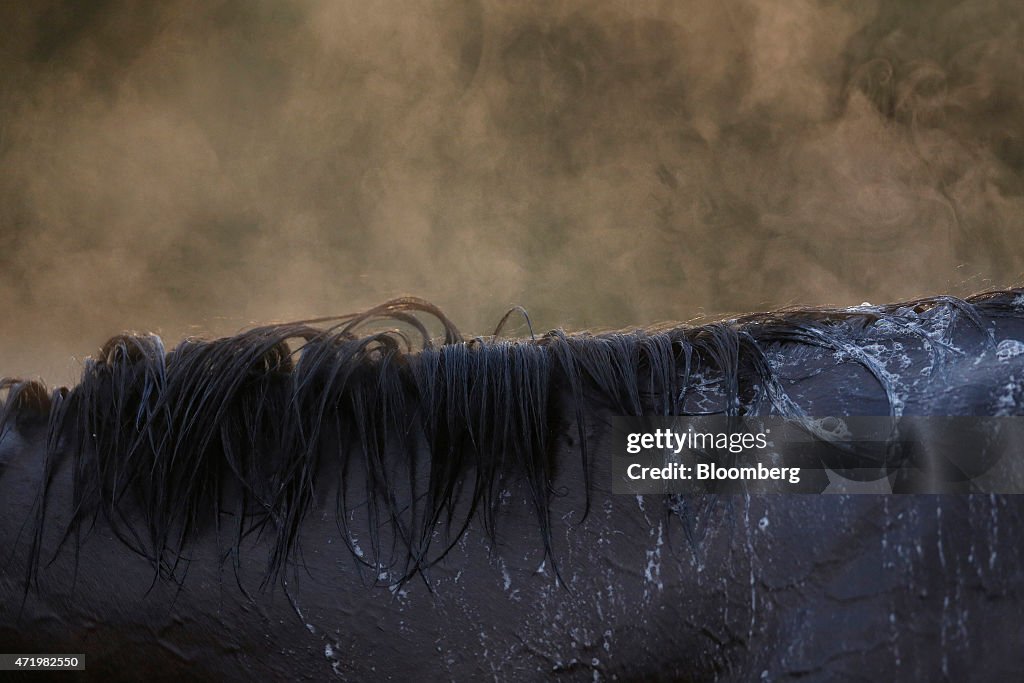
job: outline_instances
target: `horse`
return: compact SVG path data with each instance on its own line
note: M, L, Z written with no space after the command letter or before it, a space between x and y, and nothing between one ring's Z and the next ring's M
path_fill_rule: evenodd
M78 385L49 390L39 381L4 379L0 417L0 648L9 653L79 653L88 679L443 680L776 680L1004 678L1021 671L1024 500L1014 495L981 492L947 495L768 495L750 491L624 495L611 490L616 419L685 416L968 416L1014 418L1024 413L1024 290L1000 290L961 299L943 296L882 306L788 309L696 325L665 325L603 333L554 331L511 340L495 335L466 338L436 306L414 298L397 299L359 314L267 325L215 340L186 339L170 351L156 335L121 334L86 361Z

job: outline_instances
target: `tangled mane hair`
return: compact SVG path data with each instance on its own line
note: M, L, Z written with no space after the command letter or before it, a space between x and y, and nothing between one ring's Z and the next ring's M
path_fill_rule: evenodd
M264 326L214 341L187 339L169 353L156 335L123 334L110 339L95 358L87 359L79 385L48 391L40 382L5 379L0 386L0 441L14 430L47 430L27 587L38 567L43 523L54 473L62 459L70 459L73 484L72 515L60 545L73 538L77 549L81 532L101 517L123 543L150 561L159 576L171 577L197 534L223 517L233 520L231 552L237 567L239 546L250 533L271 535L266 582L277 576L296 548L301 523L314 505L328 471L339 485L334 507L339 531L357 561L377 571L385 564L400 582L442 559L476 516L493 540L494 516L504 484L514 476L527 486L547 555L551 555L551 499L557 433L575 433L584 487L591 491L586 421L599 409L629 416L686 414L686 398L703 376L714 376L722 414L799 413L769 357L770 349L791 344L848 353L852 338L882 321L908 330L910 318L941 307L985 330L981 318L1021 315L1021 292L1000 290L963 300L941 297L882 307L786 310L697 326L676 325L597 334L554 331L537 338L508 340L498 337L508 313L493 337L465 338L435 306L413 297L394 300L360 314ZM364 553L353 540L349 499L358 491L373 552ZM894 388L890 376L868 355L847 353L845 361L860 364L871 374L891 407ZM444 339L433 340L424 318L439 320ZM941 350L921 335L931 354ZM387 526L390 545L378 533Z

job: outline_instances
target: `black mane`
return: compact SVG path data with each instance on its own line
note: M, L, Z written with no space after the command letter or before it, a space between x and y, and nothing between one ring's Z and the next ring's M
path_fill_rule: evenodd
M100 516L124 543L150 560L162 575L173 575L191 540L212 523L233 519L233 553L250 533L273 534L268 579L282 569L295 549L300 525L315 504L325 476L339 483L335 511L341 534L358 560L375 569L386 563L406 579L436 563L477 516L491 535L502 484L512 477L525 481L546 549L550 554L549 507L553 469L571 465L554 461L557 434L570 433L577 444L581 482L589 489L588 419L599 409L619 415L683 415L696 410L688 399L701 385L714 384L715 406L700 411L734 415L765 412L787 415L799 412L771 355L776 348L798 346L823 350L867 370L888 413L895 411L893 380L876 361L849 343L885 325L918 339L933 359L951 351L944 341L916 331L919 317L942 312L990 334L984 320L1023 314L1024 294L1014 290L985 293L966 300L943 297L879 307L786 310L697 326L677 325L597 334L556 331L531 339L465 338L441 312L421 299L399 299L357 315L264 326L214 341L188 339L169 352L155 335L124 334L113 338L86 365L78 386L48 391L41 382L6 379L0 383L0 442L12 432L46 429L46 449L33 552L37 560L51 477L61 459L71 459L74 492L73 513L64 539L76 539ZM370 554L351 544L348 510L355 504L367 506ZM439 320L444 339L433 341L424 317Z

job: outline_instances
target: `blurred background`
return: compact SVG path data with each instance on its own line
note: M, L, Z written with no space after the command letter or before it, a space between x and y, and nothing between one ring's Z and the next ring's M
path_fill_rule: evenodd
M71 382L83 358L120 330L155 330L172 346L184 335L228 334L254 323L354 311L405 293L427 298L447 312L466 334L488 334L509 305L525 305L538 328L619 327L801 304L849 305L1021 284L1024 262L1024 5L1017 0L928 1L740 0L649 2L360 2L344 0L39 0L0 4L0 249L0 375L41 375L52 381Z

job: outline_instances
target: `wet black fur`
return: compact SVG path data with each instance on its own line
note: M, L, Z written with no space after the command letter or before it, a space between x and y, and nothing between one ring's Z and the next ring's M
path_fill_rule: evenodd
M985 332L984 319L1022 315L1021 291L985 293L966 300L943 297L881 307L787 310L698 326L675 326L597 334L556 331L531 339L465 338L439 310L420 299L398 299L358 315L265 326L215 341L187 340L168 353L157 336L126 334L112 338L86 365L78 386L47 391L40 382L6 379L0 385L0 436L44 422L48 433L44 467L49 474L60 458L70 458L74 469L74 514L64 539L75 541L101 516L123 542L150 560L160 575L173 576L190 543L204 528L230 519L234 562L243 539L251 533L272 534L267 578L276 576L295 552L299 529L327 476L340 477L334 512L344 539L351 544L348 509L366 504L371 552L349 545L356 559L377 571L384 565L404 580L426 569L443 556L474 518L491 533L502 486L511 476L526 481L546 551L551 551L549 508L553 467L556 435L568 428L576 438L583 481L590 490L586 423L596 406L624 415L684 415L687 395L711 375L721 400L713 412L734 415L763 412L791 415L801 410L788 397L767 353L782 344L829 349L870 372L891 412L894 387L870 356L850 352L847 342L881 321L898 326L926 310L944 307ZM33 553L37 565L49 476L39 494ZM423 318L438 319L444 338L434 342ZM944 345L922 338L932 354L944 354ZM365 330L395 324L399 329Z

